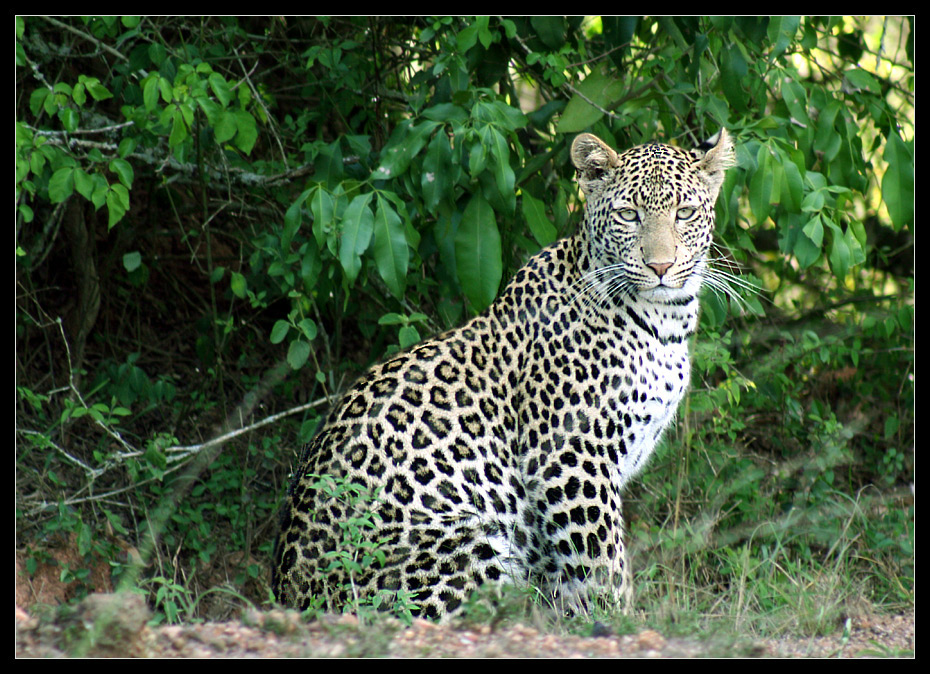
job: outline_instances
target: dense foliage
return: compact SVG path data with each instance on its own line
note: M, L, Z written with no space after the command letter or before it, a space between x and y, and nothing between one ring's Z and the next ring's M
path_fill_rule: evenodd
M738 142L739 168L730 171L718 207L719 266L733 276L733 296L706 292L693 386L679 424L644 479L629 495L640 607L698 611L724 603L737 615L821 608L805 627L823 628L835 614L821 609L859 600L890 606L913 602L913 324L914 116L913 21L905 18L783 17L391 18L21 17L16 20L16 240L17 540L27 576L50 559L54 546L76 546L81 562L62 565L59 575L80 593L95 585L88 571L97 559L149 595L168 620L202 614L204 590L222 586L257 601L267 599L267 564L277 508L297 450L347 383L374 360L482 311L530 253L573 231L582 208L566 151L576 132L591 131L622 149L651 139L692 146L726 126Z

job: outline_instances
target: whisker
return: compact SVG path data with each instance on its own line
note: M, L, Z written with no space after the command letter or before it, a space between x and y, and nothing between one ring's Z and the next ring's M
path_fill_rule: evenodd
M718 265L724 261L728 267L739 269L730 258L724 257L708 258L708 263L704 276L704 284L714 292L726 297L736 304L741 311L750 311L751 308L746 296L755 297L761 296L763 288L754 282L738 274L733 273Z
M586 273L571 286L572 296L568 302L572 303L580 301L586 308L594 307L600 312L607 302L614 297L619 290L625 290L628 286L629 282L624 271L625 267L621 262L596 269Z

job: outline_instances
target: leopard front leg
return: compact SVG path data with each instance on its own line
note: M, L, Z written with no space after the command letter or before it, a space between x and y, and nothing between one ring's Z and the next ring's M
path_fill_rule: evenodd
M555 606L572 613L589 614L595 606L610 611L624 606L630 598L630 574L626 563L623 530L622 505L618 488L588 461L583 461L579 472L546 470L547 480L536 483L530 507L534 509L538 546L530 549L529 563L542 591L550 596Z

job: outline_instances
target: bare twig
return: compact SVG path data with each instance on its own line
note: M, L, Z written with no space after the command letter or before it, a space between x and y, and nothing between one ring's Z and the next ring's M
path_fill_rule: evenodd
M88 33L60 21L52 17L44 16L41 18L58 27L69 31L94 44L99 49L107 52L119 59L128 63L129 58L112 47L102 42Z
M255 423L237 429L211 439L203 443L185 446L175 446L164 448L163 452L177 455L168 457L168 462L176 462L197 454L204 450L224 443L244 433L250 432L291 415L315 408L327 405L330 401L324 397L267 417Z
M265 117L268 122L268 126L278 146L284 166L288 167L287 153L286 153L279 135L275 127L274 118L268 110L260 93L255 86L251 79L251 75L258 66L258 62L253 66L252 70L247 70L238 51L234 48L237 59L243 71L245 80L252 92L253 98L262 108L265 114Z

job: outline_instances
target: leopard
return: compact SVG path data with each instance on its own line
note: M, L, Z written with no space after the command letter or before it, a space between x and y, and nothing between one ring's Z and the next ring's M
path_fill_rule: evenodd
M728 168L736 165L734 142L725 128L693 150L653 141L619 153L595 135L583 133L573 139L569 153L585 203L583 216L574 233L533 254L485 311L457 327L395 354L370 369L348 388L311 441L302 449L282 509L272 564L272 590L279 603L297 609L347 610L365 597L402 597L411 602L416 616L442 622L461 614L477 591L501 592L506 585L526 588L570 614L620 606L629 600L631 577L624 540L623 489L642 471L673 419L691 381L690 343L698 325L701 289L709 275L716 202ZM333 485L348 485L366 498L349 499ZM334 563L338 555L350 552L355 563ZM351 526L353 550L344 546Z

